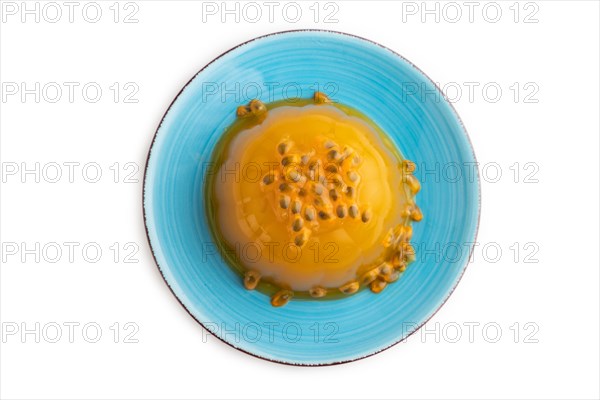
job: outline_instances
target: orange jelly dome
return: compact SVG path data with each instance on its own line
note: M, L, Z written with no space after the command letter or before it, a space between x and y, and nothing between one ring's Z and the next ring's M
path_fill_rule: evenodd
M310 103L301 104L282 103L259 110L262 115L234 125L226 134L212 178L211 196L212 214L217 238L234 257L234 267L246 275L246 288L253 288L260 281L269 283L291 295L295 292L309 292L312 297L322 297L330 290L352 293L381 275L381 264L389 261L390 271L406 267L406 249L412 232L409 221L420 219L420 212L414 204L414 195L418 189L418 181L405 173L407 164L372 122L350 109L330 103L316 104ZM402 235L406 243L390 248L391 242ZM385 279L379 279L381 283L371 287L374 292L385 286ZM379 268L371 280L368 275L375 267Z

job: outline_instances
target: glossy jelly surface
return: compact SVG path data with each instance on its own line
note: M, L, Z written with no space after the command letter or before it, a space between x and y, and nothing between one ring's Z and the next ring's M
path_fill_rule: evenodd
M245 276L247 289L267 288L262 282L297 295L304 292L315 298L353 293L370 285L374 292L380 292L384 285L372 282L379 280L386 283L396 280L414 254L408 243L412 232L410 221L422 217L414 202L414 196L419 189L418 181L410 174L410 166L385 139L385 135L366 117L355 110L329 102L324 95L317 93L312 101L266 105L255 101L237 111L240 118L226 133L215 151L215 165L208 195L212 197L209 202L216 237L227 249L230 264Z

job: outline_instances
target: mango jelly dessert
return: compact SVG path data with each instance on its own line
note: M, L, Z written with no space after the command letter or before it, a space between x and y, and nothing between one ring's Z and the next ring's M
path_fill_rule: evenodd
M352 294L367 286L376 294L398 278L415 257L410 241L412 233L411 221L421 221L422 213L413 200L421 185L412 174L415 168L414 163L404 160L378 127L358 112L348 107L333 103L322 93L316 92L313 99L291 102L279 102L266 105L256 99L237 109L237 120L224 135L214 152L214 167L207 183L207 211L214 236L229 264L242 275L245 287L250 290L257 289L271 295L272 306L283 306L292 298L336 298Z

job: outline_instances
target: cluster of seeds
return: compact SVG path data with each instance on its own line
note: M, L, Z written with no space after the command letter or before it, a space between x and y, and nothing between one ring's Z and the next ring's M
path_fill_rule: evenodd
M412 227L409 225L399 225L389 230L383 242L384 249L383 254L376 264L362 274L359 280L361 286L369 286L372 292L379 293L390 283L395 282L406 269L407 265L415 259L415 252L410 242L412 235Z
M262 179L262 186L265 192L272 193L276 196L278 207L281 217L289 222L288 230L293 243L300 247L305 245L313 232L321 224L332 223L337 219L352 218L368 223L374 215L368 206L362 208L357 199L357 192L360 179L357 169L361 162L360 156L349 146L341 146L328 139L316 148L300 152L290 140L284 140L276 146L276 152L279 159L278 167L268 172Z
M236 113L238 118L244 118L253 116L257 117L258 116L263 116L267 114L267 109L264 103L257 99L252 99L247 106L238 106Z
M403 160L401 165L403 182L405 186L410 192L408 198L413 199L416 194L420 191L421 186L417 178L413 175L416 170L416 164L408 160ZM402 216L415 222L421 221L423 217L422 212L412 199L408 203L402 212Z
M369 287L372 292L377 294L382 292L389 283L395 282L406 269L407 265L415 259L415 251L410 242L412 235L412 227L409 225L399 225L389 230L383 242L384 250L382 257L362 274L359 279L353 280L343 285L338 288L339 292L348 295L355 294L361 287ZM293 292L286 289L277 292L271 299L271 304L277 307L285 305L293 296ZM319 298L326 296L328 291L325 287L317 286L309 290L310 297ZM253 277L256 273L249 270L246 274L246 283L249 279L253 282L255 281Z
M277 197L276 203L282 218L288 222L288 230L293 243L301 248L307 243L313 231L323 224L333 223L346 218L366 223L372 220L374 212L367 206L360 206L357 197L361 178L358 171L361 161L360 157L350 146L342 146L331 140L326 140L315 148L301 152L290 140L284 140L277 145L275 150L280 162L278 166L263 176L261 184L264 191ZM272 306L284 306L293 296L293 292L286 289L277 292L271 299ZM248 271L245 275L244 284L247 289L255 289L261 276L255 271ZM308 292L314 298L321 298L327 294L327 288L315 287ZM339 289L344 293L352 293L359 289L358 283L351 283Z
M388 283L396 281L402 273L406 270L406 266L415 259L415 253L414 249L410 243L412 236L412 226L408 224L411 220L417 222L423 218L422 213L413 201L409 201L401 215L405 218L405 223L390 229L386 235L382 243L384 250L381 257L362 274L359 279L351 281L340 287L339 290L345 294L352 294L358 291L361 286L370 288L372 292L379 293L384 290ZM420 189L420 185L417 179L412 175L415 170L415 164L405 159L402 164L403 182L413 197Z

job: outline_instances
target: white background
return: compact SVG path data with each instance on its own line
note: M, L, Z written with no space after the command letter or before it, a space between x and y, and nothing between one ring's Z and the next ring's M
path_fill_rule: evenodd
M499 2L483 10L486 3L477 3L470 21L468 5L437 3L439 14L423 14L423 3L336 1L333 6L317 5L321 11L315 24L314 1L299 3L303 15L297 23L285 21L281 1L270 22L266 4L258 2L264 16L255 23L229 16L203 14L203 2L136 1L132 7L121 4L117 24L112 1L99 3L103 13L98 23L87 22L82 15L83 1L75 9L71 24L65 4L58 2L63 19L51 24L56 12L39 2L40 22L31 14L21 21L22 3L2 2L0 79L4 87L0 113L2 177L1 206L1 317L2 325L0 391L1 398L343 398L599 398L599 173L599 3L592 1ZM423 330L405 342L373 357L345 365L321 368L298 368L269 363L238 352L205 333L172 296L154 264L145 236L141 206L143 166L154 131L172 99L197 70L229 48L261 34L298 28L322 28L348 32L377 41L408 58L441 85L463 94L453 102L470 134L482 171L482 214L475 257L454 294ZM63 97L53 104L54 92L41 93L39 104L34 95L8 94L24 81L29 89L54 81L63 87ZM81 88L91 81L104 90L96 104L82 97ZM85 323L97 323L103 334L97 343L88 343L95 331L81 332ZM98 163L103 175L93 184L94 169L81 170L86 163ZM22 167L33 168L40 162L39 184L34 173L22 176ZM63 256L52 264L53 244L61 244ZM65 82L78 82L71 104ZM137 87L136 103L124 103L124 96ZM78 163L71 184L65 162ZM63 242L77 242L72 262ZM103 249L100 261L92 263L94 245ZM116 104L110 88L116 81L121 89ZM62 179L51 184L56 172L55 163L62 165ZM40 324L39 344L34 333L21 335L23 328L34 330ZM66 322L78 323L71 343ZM62 337L53 344L55 323L62 327ZM38 242L40 262L22 248L34 249ZM124 16L135 10L136 23L123 23ZM322 22L334 10L336 22ZM88 261L81 253L84 245L89 243ZM124 336L136 327L140 329L127 341ZM452 24L457 7L463 16ZM128 264L124 256L138 248ZM493 23L497 7L503 14ZM494 87L503 91L497 100Z

